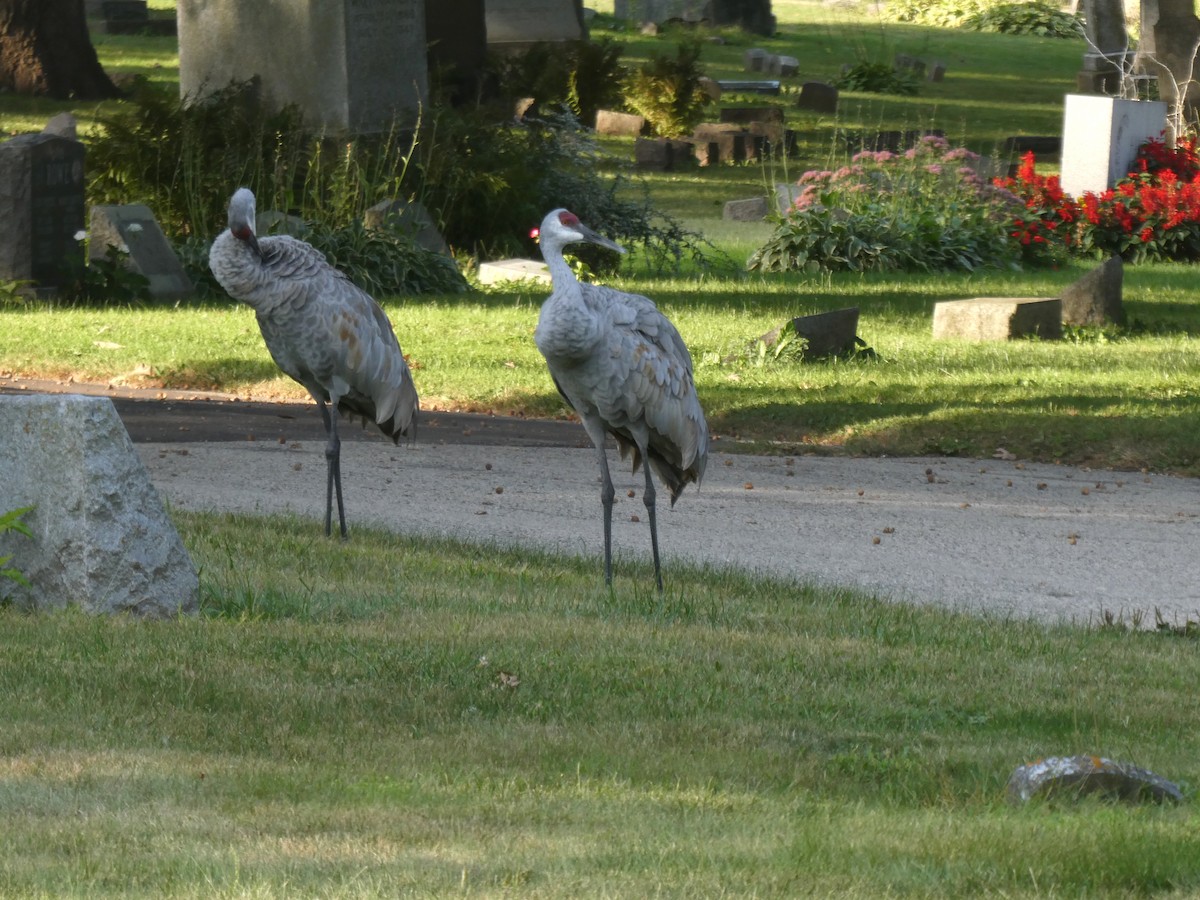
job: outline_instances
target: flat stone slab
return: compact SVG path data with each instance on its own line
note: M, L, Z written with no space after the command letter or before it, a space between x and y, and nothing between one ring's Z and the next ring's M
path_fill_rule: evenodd
M3 474L3 510L34 506L22 520L30 529L33 537L12 533L0 535L0 556L12 555L12 564L28 579L28 586L5 582L0 588L17 607L33 610L53 610L75 605L91 613L125 612L155 618L194 612L198 609L198 575L109 397L71 395L0 395L0 470Z
M1075 799L1082 796L1091 795L1128 802L1181 802L1184 798L1179 786L1152 772L1126 763L1097 756L1081 755L1070 757L1049 757L1017 768L1012 774L1006 788L1008 799L1014 803L1027 802L1035 797Z
M773 95L778 95L781 91L781 80L718 80L717 84L723 92L738 93L753 93Z
M494 284L509 281L517 281L530 280L547 284L551 284L551 277L548 268L544 262L539 260L514 258L482 263L479 266L478 277L481 284Z
M983 297L935 303L933 318L933 338L960 339L974 341L999 341L1022 337L1037 336L1048 339L1057 339L1062 337L1062 301L1057 298L1008 298Z
M767 200L761 197L727 201L723 208L723 219L727 221L750 222L760 222L767 216L769 210Z

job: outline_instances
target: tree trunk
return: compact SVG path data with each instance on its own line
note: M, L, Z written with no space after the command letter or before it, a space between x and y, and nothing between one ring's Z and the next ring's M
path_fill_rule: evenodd
M0 0L0 88L20 94L38 95L65 100L98 100L120 96L120 92L107 76L100 64L88 33L83 0Z
M1143 0L1141 10L1141 24L1142 40L1139 49L1139 63L1144 71L1157 76L1159 97L1168 103L1168 140L1171 144L1190 125L1197 121L1198 102L1196 96L1197 52L1200 47L1200 21L1194 13L1194 0Z

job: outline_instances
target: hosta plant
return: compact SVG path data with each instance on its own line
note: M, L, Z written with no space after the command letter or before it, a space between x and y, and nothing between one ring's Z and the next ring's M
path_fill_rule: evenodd
M1018 256L1015 244L1006 238L1015 199L985 183L976 172L977 155L961 147L951 148L945 138L930 135L921 139L914 147L902 153L864 150L853 156L847 165L835 170L815 170L804 173L797 183L801 190L769 241L752 255L748 265L751 270L817 272L911 270L938 271L974 269L1012 264Z

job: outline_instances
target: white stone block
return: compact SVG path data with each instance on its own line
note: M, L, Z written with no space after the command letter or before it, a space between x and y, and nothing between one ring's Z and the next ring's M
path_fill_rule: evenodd
M478 272L480 284L494 284L507 281L533 280L540 283L551 284L551 277L545 262L529 259L507 259L496 261L481 263Z
M16 533L0 534L0 556L12 555L11 564L26 576L29 587L6 582L0 588L20 608L51 610L76 605L91 613L126 612L145 617L165 617L198 609L197 573L109 397L69 395L0 396L0 511L34 506L22 520L33 532L32 538Z
M1140 145L1148 139L1161 137L1166 123L1167 104L1160 101L1139 101L1096 95L1067 95L1064 108L1064 123L1060 183L1065 192L1077 197L1086 192L1099 193L1111 187L1128 173Z

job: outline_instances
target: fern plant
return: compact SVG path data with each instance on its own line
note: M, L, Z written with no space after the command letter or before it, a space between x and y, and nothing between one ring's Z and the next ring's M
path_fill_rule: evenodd
M627 77L623 86L626 105L645 118L655 133L664 137L676 137L689 134L701 120L708 97L700 84L704 73L699 64L702 45L697 38L692 37L680 42L674 58L652 53L649 60Z

